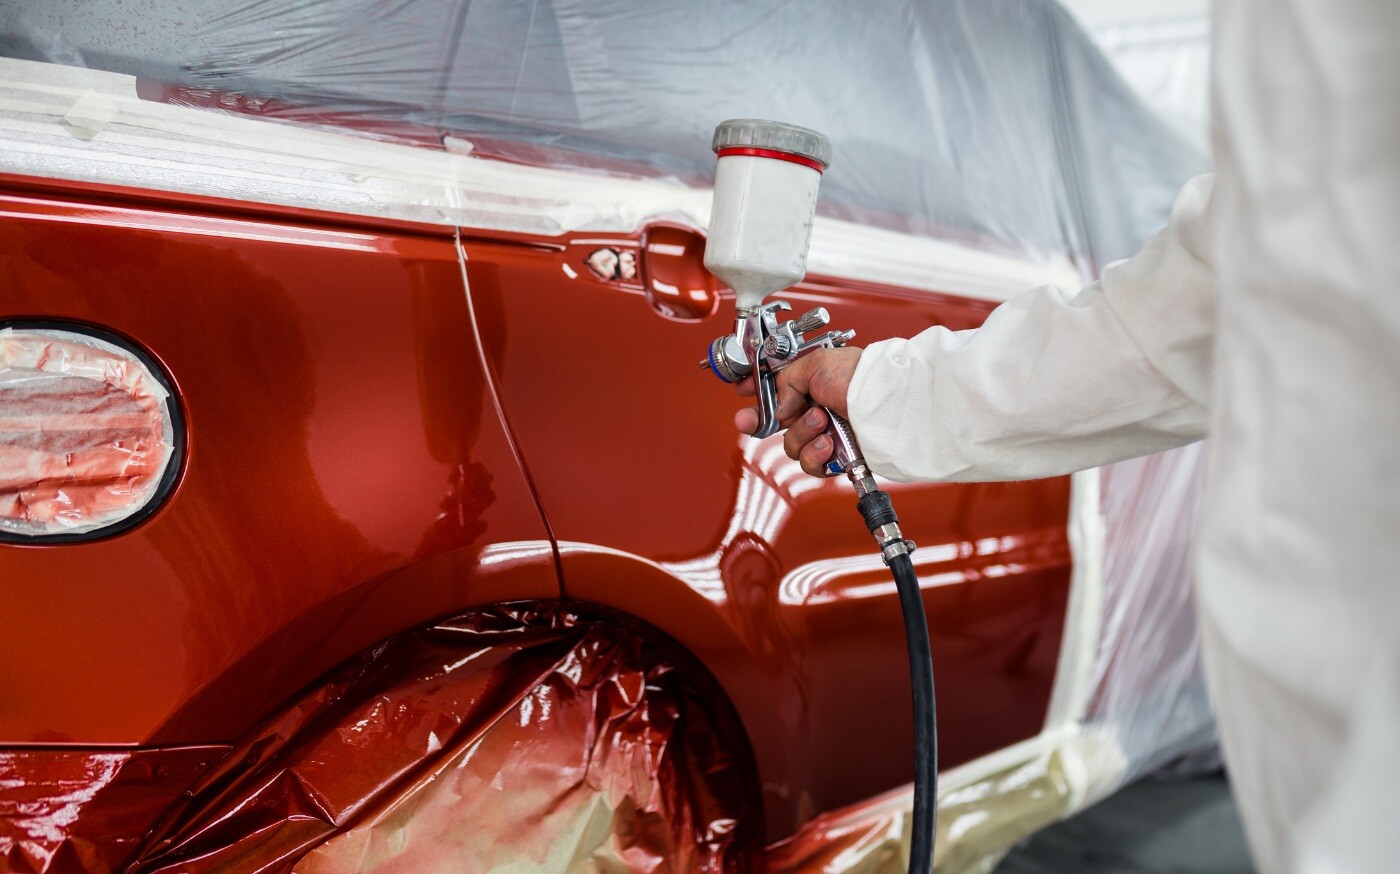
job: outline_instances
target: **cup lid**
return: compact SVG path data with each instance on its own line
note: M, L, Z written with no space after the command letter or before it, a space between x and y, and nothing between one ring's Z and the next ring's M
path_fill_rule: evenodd
M824 134L799 126L776 121L757 119L731 119L722 122L716 127L711 149L717 153L734 148L749 148L769 150L797 156L818 163L824 168L830 165L833 152L831 141Z

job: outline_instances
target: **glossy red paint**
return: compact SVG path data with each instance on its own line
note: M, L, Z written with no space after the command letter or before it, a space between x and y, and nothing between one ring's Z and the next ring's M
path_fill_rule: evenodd
M226 740L355 651L392 633L470 605L526 597L557 597L559 589L548 533L503 427L476 348L456 248L440 229L358 227L279 209L254 220L193 198L189 209L139 202L133 193L97 190L85 200L37 193L32 181L16 181L16 192L0 198L0 317L69 320L107 328L145 348L167 369L179 392L190 433L186 465L174 496L139 528L106 541L60 546L0 545L0 666L0 744L170 744Z
M721 283L703 267L704 235L692 229L660 224L649 226L641 237L639 249L642 281L650 304L661 315L677 319L692 320L704 319L715 313L719 302Z
M642 286L597 279L579 260L599 245L636 249L638 236L580 235L562 241L478 235L465 241L468 281L502 399L559 545L566 596L627 610L677 637L715 672L744 719L762 771L770 837L784 836L808 815L866 797L910 780L912 733L905 652L895 591L854 510L854 496L844 482L808 479L783 453L778 437L760 442L737 436L730 421L738 404L732 391L695 366L711 339L732 329L732 299L727 295L708 319L663 318ZM908 534L917 541L939 686L941 761L947 767L1036 734L1044 721L1063 625L1071 562L1066 537L1068 479L1010 484L897 486L891 490ZM937 322L961 329L981 323L991 304L815 277L785 295L797 310L826 305L839 327L855 327L861 341L915 333Z
M556 238L476 234L463 245L469 294L452 237L442 229L197 198L12 179L0 205L0 318L39 317L104 326L150 350L175 381L190 430L185 469L174 496L140 527L107 541L59 547L0 546L0 614L16 618L0 641L0 744L205 744L231 740L358 649L441 615L493 601L556 597L563 594L635 615L677 639L715 675L739 713L758 761L771 839L786 836L807 816L887 790L910 779L911 724L898 602L842 483L806 478L775 441L752 441L732 431L733 392L695 366L711 338L731 330L731 298L689 311L658 306L655 267L686 279L675 288L711 294L696 264L699 236L683 229ZM1043 722L1064 620L1070 561L1065 533L1068 480L1013 484L894 487L894 498L918 551L938 670L943 765L952 765L1034 734ZM787 295L797 309L822 304L863 339L979 324L991 305L945 296L814 277ZM584 262L600 245L634 253L643 275L624 282L599 280ZM646 241L668 246L648 273Z

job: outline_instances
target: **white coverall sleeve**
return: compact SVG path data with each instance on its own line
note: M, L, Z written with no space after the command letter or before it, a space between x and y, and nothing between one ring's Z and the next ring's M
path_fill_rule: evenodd
M1217 290L1210 248L1212 174L1191 180L1176 198L1169 224L1131 258L1105 267L1101 279L1076 293L1048 284L998 305L980 328L956 332L935 326L911 339L891 339L865 348L847 394L850 419L872 470L893 480L998 481L1054 476L1183 445L1206 435Z

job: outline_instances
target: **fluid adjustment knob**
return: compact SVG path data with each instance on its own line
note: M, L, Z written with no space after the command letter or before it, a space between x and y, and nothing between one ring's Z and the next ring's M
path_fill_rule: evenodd
M805 334L825 327L830 321L829 312L823 307L817 307L806 312L792 321L791 326L794 333L799 334Z

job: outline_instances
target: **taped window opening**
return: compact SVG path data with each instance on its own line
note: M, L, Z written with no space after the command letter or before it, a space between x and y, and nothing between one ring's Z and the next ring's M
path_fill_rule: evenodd
M27 543L60 543L122 533L149 517L174 487L182 456L183 420L168 379L153 359L116 335L84 327L53 322L0 322L0 541Z

